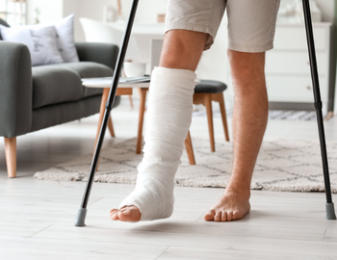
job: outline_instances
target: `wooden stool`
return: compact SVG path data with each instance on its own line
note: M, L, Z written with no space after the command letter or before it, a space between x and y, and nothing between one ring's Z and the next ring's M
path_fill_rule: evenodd
M140 96L139 116L138 127L137 139L136 150L136 154L141 154L142 149L143 135L143 130L144 116L146 108L146 99L147 93L149 88L138 88ZM196 163L193 148L190 132L189 131L187 137L185 140L185 145L190 165L195 165Z
M219 103L225 135L226 141L229 142L229 137L227 121L225 105L223 94L223 92L227 89L227 85L223 83L218 81L206 80L201 80L200 84L196 85L195 89L195 93L193 97L193 104L197 105L200 104L204 105L206 108L208 123L211 151L215 153L215 147L214 132L213 121L212 100Z
M221 82L217 81L205 80L201 80L200 84L196 85L194 94L193 99L193 104L202 104L206 107L210 139L211 151L214 153L215 149L214 130L213 123L212 100L219 103L225 135L226 141L230 141L229 137L227 121L225 105L224 97L223 96L223 92L227 89L227 85ZM143 125L145 109L146 99L148 88L139 88L140 97L139 118L136 153L139 154L141 153L142 147ZM195 161L190 133L189 131L185 144L190 163L192 165L196 164Z
M139 119L138 128L137 140L136 151L137 155L141 153L142 145L142 140L143 126L145 110L146 97L149 87L141 87L138 88L140 95ZM102 98L101 100L100 115L97 128L95 147L97 143L101 126L103 120L105 109L105 105L107 101L110 90L110 88L104 88ZM192 140L189 131L185 141L185 145L190 165L196 165L193 149ZM133 93L133 88L118 88L115 96L124 95L129 95ZM111 136L115 138L115 135L112 120L110 116L108 126ZM97 164L97 168L98 170L99 161Z

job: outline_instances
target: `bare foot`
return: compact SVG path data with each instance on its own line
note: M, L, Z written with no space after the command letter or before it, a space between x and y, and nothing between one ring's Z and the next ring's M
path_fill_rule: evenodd
M135 222L140 221L141 217L141 213L138 207L137 207L133 205L129 206L124 206L123 208L119 209L112 209L110 212L110 218L115 221L120 220L120 221L129 222Z
M250 202L249 204L250 191L241 191L235 190L228 188L225 193L215 206L214 206L205 214L204 219L207 221L211 221L222 222L238 220L243 218L250 210Z

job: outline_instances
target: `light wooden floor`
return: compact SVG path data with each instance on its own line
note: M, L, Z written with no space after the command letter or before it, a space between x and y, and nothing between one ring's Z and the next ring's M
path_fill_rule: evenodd
M310 260L337 259L337 221L325 221L325 198L323 193L284 193L257 191L252 192L252 211L244 220L230 223L213 223L203 221L202 216L217 200L222 195L223 189L199 188L176 188L175 193L176 198L175 211L171 219L133 224L109 221L109 210L113 207L117 207L122 199L133 189L133 185L94 183L87 219L87 228L75 228L73 224L86 183L38 181L32 178L34 172L45 169L54 165L91 152L94 144L97 116L77 122L73 122L18 138L18 179L7 179L3 141L0 145L0 259L8 260L71 259L161 259L269 259L303 259ZM317 126L315 122L302 122L270 121L265 138L276 137L310 139L317 139ZM136 136L137 110L131 111L127 105L122 105L113 114L117 139L106 138L106 146ZM206 118L194 118L191 132L192 136L208 137ZM337 120L326 123L327 141L337 141ZM220 120L215 119L216 138L224 138Z

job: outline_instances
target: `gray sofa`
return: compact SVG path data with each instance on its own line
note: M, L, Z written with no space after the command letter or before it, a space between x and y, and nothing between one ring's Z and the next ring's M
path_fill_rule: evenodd
M76 43L76 46L80 62L76 63L68 63L35 67L31 67L31 59L29 50L25 45L18 43L2 41L0 37L0 135L5 138L6 159L8 172L8 177L16 177L16 137L23 135L49 127L90 116L99 112L102 90L84 88L81 83L81 78L112 76L119 49L117 46L111 44L91 43ZM119 104L120 98L116 97L114 108ZM0 23L8 27L7 23L0 19Z

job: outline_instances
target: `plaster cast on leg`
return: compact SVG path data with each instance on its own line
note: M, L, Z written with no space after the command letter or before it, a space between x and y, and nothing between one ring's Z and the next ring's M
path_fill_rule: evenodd
M145 137L144 156L142 161L138 167L138 176L135 190L121 203L120 208L124 206L133 205L137 206L141 212L141 220L151 220L171 217L173 210L174 198L173 194L174 184L174 176L181 162L180 159L182 155L184 147L184 140L186 139L191 122L192 106L196 75L192 70L172 69L160 67L154 70L152 74L149 96L147 118L147 124Z

